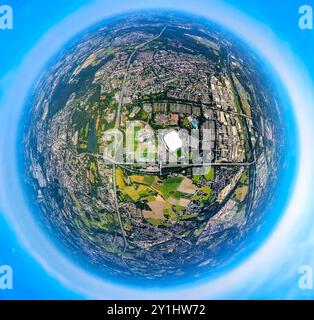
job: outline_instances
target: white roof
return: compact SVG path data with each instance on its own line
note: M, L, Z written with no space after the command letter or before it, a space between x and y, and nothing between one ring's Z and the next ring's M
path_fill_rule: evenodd
M182 141L179 135L176 131L172 131L165 134L164 139L164 141L166 145L171 152L173 152L181 148L182 146Z

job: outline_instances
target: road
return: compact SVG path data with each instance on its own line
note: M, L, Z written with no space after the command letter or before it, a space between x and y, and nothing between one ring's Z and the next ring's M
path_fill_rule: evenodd
M155 37L135 47L134 51L132 52L127 61L126 71L124 75L122 86L120 94L118 107L116 119L115 124L115 128L118 129L120 125L121 113L121 112L123 101L125 90L125 86L127 78L129 74L129 69L133 58L137 51L145 46L161 37L166 28L166 26L164 26L161 32Z
M253 161L252 166L251 168L250 166L249 181L250 181L249 186L249 193L248 191L249 198L247 201L248 205L246 211L246 215L248 216L251 212L252 209L255 192L256 184L256 159L255 150L252 144L252 142L250 136L249 127L248 129L247 121L244 119L245 134L249 148L252 152ZM227 68L229 77L231 80L232 87L238 101L239 106L242 113L244 113L243 107L242 103L241 98L238 92L231 73L231 67L230 54L228 54L227 59Z
M166 28L166 26L164 26L160 33L155 37L135 47L134 51L132 52L127 61L126 71L124 75L119 101L116 117L115 125L115 129L119 129L120 125L121 117L121 112L123 101L126 81L129 74L129 69L133 58L137 51L145 46L161 37ZM113 163L112 171L113 179L113 186L116 210L120 226L123 237L124 243L124 251L126 250L128 246L128 242L127 242L125 230L124 230L121 216L119 206L117 194L116 177L116 165L117 164Z

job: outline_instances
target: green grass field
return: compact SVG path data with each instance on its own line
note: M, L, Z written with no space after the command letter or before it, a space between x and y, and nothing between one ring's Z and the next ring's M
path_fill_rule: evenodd
M161 193L164 198L164 199L168 199L171 194L177 191L178 188L184 178L182 177L171 177L167 179L163 181L163 182L161 185L155 184L154 187L156 189Z

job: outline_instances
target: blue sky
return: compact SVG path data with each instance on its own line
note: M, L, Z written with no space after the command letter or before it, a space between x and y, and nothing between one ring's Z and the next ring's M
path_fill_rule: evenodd
M86 17L83 9L95 5L94 10L100 1L85 0L67 1L57 0L53 1L37 0L26 1L20 0L4 0L0 2L10 4L14 11L14 30L0 31L0 99L4 99L0 106L1 111L14 117L19 114L15 111L16 105L24 99L16 93L16 101L7 97L13 84L24 75L26 80L20 84L20 91L26 90L26 83L31 81L32 70L39 70L45 62L64 42L76 30L57 28L62 24L67 28L67 18L77 13L73 19L80 19L82 27L89 25L90 16ZM0 204L0 256L0 264L10 264L14 270L14 291L0 291L0 298L48 299L53 298L69 299L99 297L98 293L94 295L84 287L92 287L89 276L81 277L82 283L75 285L61 277L62 272L55 272L33 253L30 245L20 234L4 202ZM296 77L295 82L304 81L303 96L310 95L313 88L307 89L309 81L314 80L314 31L301 31L298 27L298 7L302 4L314 4L312 0L266 0L262 1L254 0L219 0L220 5L226 5L237 10L242 14L263 25L286 52L292 55L289 59L297 64L297 68L307 73L308 79ZM282 265L260 277L260 284L252 284L249 279L244 279L240 286L231 276L224 281L229 281L225 291L216 295L210 291L212 287L203 287L202 297L219 298L233 298L237 297L250 298L285 298L314 297L314 292L303 292L296 288L298 263L311 264L314 259L307 254L312 245L313 227L301 225L291 248L299 248L292 253L288 250L286 255L282 257ZM215 5L216 1L207 0L187 1L183 6L182 1L137 1L127 0L107 1L103 0L101 9L105 10L103 17L110 13L126 11L135 7L158 7L166 4L171 7L206 15L206 11ZM134 292L110 286L104 286L104 290L112 290L112 297L142 297L142 293L137 291L135 296ZM34 68L23 69L23 64L36 56L38 60L42 59L42 64L34 62ZM0 146L11 135L0 127ZM313 117L304 104L299 119ZM171 291L155 297L182 297L181 293ZM0 187L8 189L8 180L0 175ZM182 292L187 294L188 299L196 296L192 287ZM292 271L283 277L282 271L289 265ZM307 203L307 215L313 212L313 207ZM0 165L7 166L7 170L13 169L7 164L0 161ZM297 93L295 93L293 102L297 102ZM31 228L26 223L23 228ZM225 286L223 281L217 284ZM233 19L230 15L225 19ZM107 293L103 297L111 297ZM288 228L288 223L283 230ZM308 217L304 213L304 219Z

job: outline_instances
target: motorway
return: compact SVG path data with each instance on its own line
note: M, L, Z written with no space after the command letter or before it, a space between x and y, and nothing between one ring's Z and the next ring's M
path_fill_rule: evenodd
M122 107L126 81L129 74L129 70L132 60L134 56L138 50L144 47L148 44L156 40L161 37L166 28L166 26L164 26L160 33L155 37L143 43L136 46L134 50L129 57L127 62L126 71L124 75L119 101L116 117L115 125L115 129L119 129L121 118L121 111ZM124 251L127 249L128 245L125 232L123 225L119 208L116 183L116 165L114 162L112 169L113 181L113 186L115 201L115 205L118 218L124 242Z

